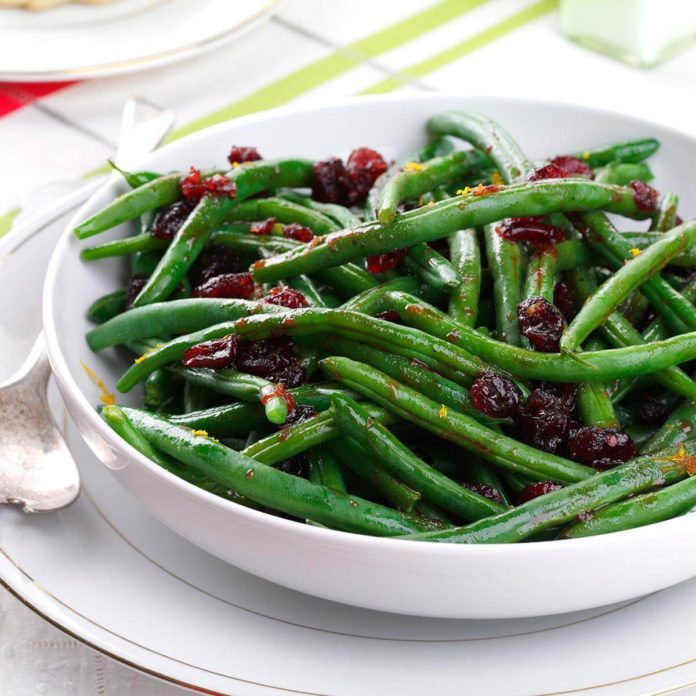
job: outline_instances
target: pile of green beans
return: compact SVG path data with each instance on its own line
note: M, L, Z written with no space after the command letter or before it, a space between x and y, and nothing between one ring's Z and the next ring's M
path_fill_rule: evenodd
M347 204L318 195L317 163L304 159L263 159L219 169L204 169L203 180L228 182L223 196L211 191L182 208L184 173L120 172L130 189L74 230L81 241L117 226L133 226L128 236L81 249L84 263L129 263L131 283L93 301L87 315L95 325L85 337L90 349L132 359L114 387L122 394L142 385L142 407L103 406L100 416L126 442L167 472L227 502L344 532L441 543L531 543L609 533L664 521L696 508L696 384L686 363L696 359L696 282L687 275L696 265L696 221L680 221L677 194L646 189L659 143L652 137L590 147L550 161L533 162L501 125L482 115L450 110L427 120L428 142L385 167L364 198ZM219 257L234 261L249 290L243 299L202 293L202 271ZM552 352L536 350L521 312L530 300L548 307L539 328L549 330L550 315L558 333ZM512 241L503 233L510 218L532 218L554 229L553 242ZM623 459L592 459L572 443L588 432L598 442L629 442ZM186 211L171 235L154 230L170 209ZM575 174L551 179L541 172L558 172L570 160ZM536 438L555 417L556 441ZM190 356L215 354L215 362L191 362ZM606 212L633 221L616 228ZM548 402L563 397L562 413ZM514 401L498 412L503 397ZM293 297L287 306L274 298Z

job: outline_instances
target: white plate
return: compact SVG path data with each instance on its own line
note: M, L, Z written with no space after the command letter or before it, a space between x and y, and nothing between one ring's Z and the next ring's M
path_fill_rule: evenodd
M2 58L0 62L0 80L34 81L83 79L126 73L169 63L212 49L267 18L280 6L282 0L121 0L112 4L93 5L70 4L40 13L17 9L0 9L0 35L2 39Z
M91 455L73 426L65 421L60 404L53 401L84 480L83 495L73 507L53 515L27 516L16 509L0 507L0 581L30 607L63 630L114 659L175 684L236 696L280 694L328 694L349 696L482 694L497 695L578 693L617 696L660 693L696 681L696 580L629 603L604 609L533 619L482 621L420 619L351 608L290 591L247 574L219 560L187 542L149 515ZM20 363L40 327L41 282L54 241L67 218L48 213L35 232L14 233L0 243L0 296L14 298L0 316L1 381Z

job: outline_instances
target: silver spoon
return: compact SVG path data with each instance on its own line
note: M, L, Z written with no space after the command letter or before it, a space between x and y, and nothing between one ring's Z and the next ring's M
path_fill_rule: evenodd
M26 361L15 375L0 385L0 502L21 505L25 512L45 512L57 510L71 504L79 496L80 480L75 462L48 409L46 391L51 371L42 332L38 337ZM127 168L138 159L157 147L174 124L174 113L144 99L130 99L124 107L118 148L114 159L120 167Z

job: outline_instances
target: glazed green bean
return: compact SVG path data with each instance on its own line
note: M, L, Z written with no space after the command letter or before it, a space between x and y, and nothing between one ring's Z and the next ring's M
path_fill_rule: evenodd
M696 477L692 477L660 490L606 506L596 511L590 516L572 524L562 530L558 537L564 539L591 536L636 528L673 518L690 511L696 504Z
M364 447L362 441L359 442L352 438L344 436L325 445L331 454L338 459L345 468L350 470L366 483L375 494L403 512L412 512L421 499L421 493L415 490L393 476L379 463L372 458Z
M338 491L345 493L347 489L340 464L337 458L324 446L314 448L307 453L310 469L310 481L321 484Z
M653 216L650 228L651 230L661 232L667 232L675 226L679 197L675 194L671 193L667 193L660 196L658 207Z
M329 412L325 412L301 422L287 427L252 444L243 450L243 454L271 466L279 464L284 460L340 437L341 433ZM373 404L368 404L367 408L372 418L387 425L391 425L399 421L394 414Z
M422 243L412 246L404 261L407 269L412 273L418 276L428 284L440 291L449 294L455 291L461 285L461 280L457 272L449 261L427 244Z
M259 504L268 506L295 517L312 520L345 530L382 536L389 536L422 530L426 524L414 517L410 517L386 507L312 483L304 479L279 471L204 436L198 435L188 429L176 426L159 417L134 409L122 409L136 428L156 448L174 457L192 469L224 486L229 487Z
M489 159L484 152L477 150L457 151L442 157L422 162L406 162L403 168L390 177L381 190L376 207L376 216L381 224L386 225L392 222L396 216L399 205L406 201L416 199L439 186L455 183L465 177L478 171L488 163Z
M684 334L668 340L609 350L584 352L581 356L533 352L496 341L468 327L455 323L443 313L415 298L404 293L390 292L385 297L385 301L391 309L397 311L406 323L425 332L434 337L442 338L510 373L523 378L575 383L580 382L600 382L627 376L652 373L696 357L695 333Z
M449 246L452 263L461 280L456 289L451 293L447 312L457 321L471 327L475 327L478 314L481 288L481 254L476 229L468 228L454 233L449 239ZM409 289L401 288L406 292L411 292Z
M309 208L331 219L337 226L340 229L352 227L360 223L360 219L347 208L341 205L329 203L324 203L316 201L310 197L291 190L284 190L280 193L279 197L307 208Z
M595 180L604 183L619 185L628 185L635 180L647 182L653 179L653 174L648 165L644 163L634 163L612 162L595 172Z
M554 248L538 250L529 260L523 294L524 298L538 297L542 297L553 304L553 300L555 281L555 275L557 264L557 254Z
M408 539L458 543L508 543L523 540L538 532L572 521L577 515L620 500L632 494L642 492L663 484L672 484L684 478L693 467L696 460L696 444L688 442L683 445L640 457L588 479L568 486L560 490L537 497L509 511L475 522L463 527L438 532L410 535Z
M603 322L605 316L614 311L629 294L660 270L672 258L696 243L696 222L682 225L665 234L661 240L652 245L633 259L629 261L600 287L583 306L561 338L560 346L563 353L575 350L589 334Z
M87 315L90 321L100 324L108 321L121 313L125 310L126 294L125 290L121 289L103 296L94 301L89 307Z
M349 398L338 395L332 398L332 410L334 421L345 435L356 440L393 475L421 493L429 501L468 520L478 519L503 511L503 506L458 484L428 465L416 456L385 427L373 421L365 410L356 402Z
M283 224L298 223L318 234L324 234L341 228L330 218L320 212L285 199L270 197L246 200L238 204L225 218L229 221L257 221L273 217Z
M315 238L311 247L294 250L254 263L250 269L258 282L267 282L337 266L361 257L392 251L421 242L427 242L446 237L460 229L497 222L505 217L537 216L555 212L573 212L599 209L640 219L648 215L637 207L631 189L606 185L583 179L563 179L518 184L497 188L494 192L476 189L464 195L402 214L391 225L384 226L372 222L350 229Z
M607 165L615 161L633 163L641 162L653 155L660 147L659 142L653 138L640 139L618 142L602 147L574 153L570 155L582 160L593 169L599 167Z
M133 254L137 252L160 250L165 248L168 244L167 240L159 239L146 232L141 234L87 248L81 251L80 258L84 261L92 261L100 259Z
M364 364L340 357L330 357L321 361L322 368L329 377L345 385L401 417L505 469L509 469L532 477L539 475L559 481L579 481L593 475L594 471L588 467L536 449L489 429L466 415L446 408L424 395L390 378L386 375Z

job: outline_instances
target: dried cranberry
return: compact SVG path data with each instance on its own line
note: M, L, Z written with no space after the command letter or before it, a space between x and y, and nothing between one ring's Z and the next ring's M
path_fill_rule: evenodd
M287 224L283 229L283 233L284 237L306 243L311 241L314 237L314 233L309 228L297 223Z
M278 222L276 218L270 217L263 221L255 222L250 225L250 232L255 235L260 236L267 236L271 235L274 227Z
M543 352L557 352L559 348L559 343L563 332L564 320L558 309L542 297L531 297L521 302L518 306L518 317L520 332L527 338L534 349Z
M377 179L388 169L388 165L380 154L374 150L366 147L361 147L352 151L346 163L345 168L349 183L349 203L354 204L363 200L367 195Z
M327 160L316 162L313 166L312 194L314 199L321 202L336 203L342 204L346 202L348 186L348 179L345 167L341 159L333 157Z
M190 214L194 207L192 203L186 200L182 200L171 205L158 212L153 221L151 229L151 235L157 239L171 240L181 227Z
M556 164L550 163L534 170L525 178L529 181L536 181L548 179L566 178L569 176L568 173Z
M400 316L398 312L394 310L385 310L374 315L379 319L393 323L401 324L401 320Z
M126 309L130 309L133 303L145 286L148 280L148 276L142 275L133 275L129 281L126 290L125 303Z
M188 175L181 179L180 185L183 196L188 200L193 201L198 201L207 196L236 198L236 184L224 175L216 174L204 180L201 171L192 166Z
M305 371L294 352L294 341L289 337L284 336L256 341L241 341L237 353L236 362L237 370L262 377L270 381L282 384L287 388L297 387L305 381Z
M215 276L194 288L193 293L193 297L218 298L230 298L247 299L253 295L254 291L254 284L253 279L250 273L230 273Z
M237 252L223 245L214 244L205 249L198 259L193 270L192 275L195 285L200 285L214 277L221 275L234 273L239 270L239 258Z
M302 293L292 288L279 286L271 289L266 296L261 299L265 302L293 309L305 307L309 304Z
M491 500L502 505L502 498L500 492L494 487L484 483L476 484L466 481L461 484L470 490Z
M581 428L570 437L568 441L569 457L574 460L600 470L611 468L632 458L637 455L637 447L631 438L625 433L615 428L605 428L593 426L586 426Z
M262 157L255 147L241 146L233 145L228 156L228 160L232 165L236 164L240 164L253 161L261 160Z
M537 448L552 453L560 453L564 450L575 406L577 391L574 385L543 384L531 393L524 407L519 410L515 418L516 431L520 439Z
M529 242L532 246L539 247L543 247L563 241L564 237L564 231L559 227L547 223L540 217L524 217L522 218L513 218L501 226L496 229L497 233L503 238L512 242Z
M674 226L679 226L683 224L684 222L683 218L682 218L678 215L676 215L674 223Z
M294 408L288 415L286 419L285 425L293 425L305 421L319 414L311 405L296 404Z
M554 304L561 313L567 322L571 322L576 314L575 303L575 295L573 290L569 284L561 280L554 286L553 297Z
M645 396L642 400L639 406L637 415L640 421L647 425L661 425L666 419L669 412L665 403L659 399L651 396Z
M408 252L408 249L398 249L398 250L368 257L366 259L366 268L369 273L374 274L378 274L395 268L404 258Z
M633 199L638 209L648 213L652 213L656 210L659 197L658 191L644 182L637 180L632 180L629 185L634 190Z
M307 478L309 473L309 468L307 460L304 455L299 455L282 461L275 467L285 473L304 478Z
M513 415L518 409L522 395L518 387L507 377L491 371L487 371L480 374L474 381L471 388L471 394L474 405L479 411L491 417L498 418L504 418Z
M564 155L566 156L558 156L552 159L550 162L565 172L567 176L581 176L593 178L593 174L592 170L587 163L572 156Z
M182 357L182 362L186 367L195 368L202 368L221 369L230 366L234 364L238 343L237 335L232 334L225 337L204 342L191 347L186 350Z
M526 486L521 492L519 496L519 504L521 504L538 497L561 489L563 485L552 481L540 481Z
M271 384L263 387L260 392L260 400L262 405L264 405L270 400L274 398L282 398L286 405L288 413L291 413L295 408L295 402L291 393L281 384Z

